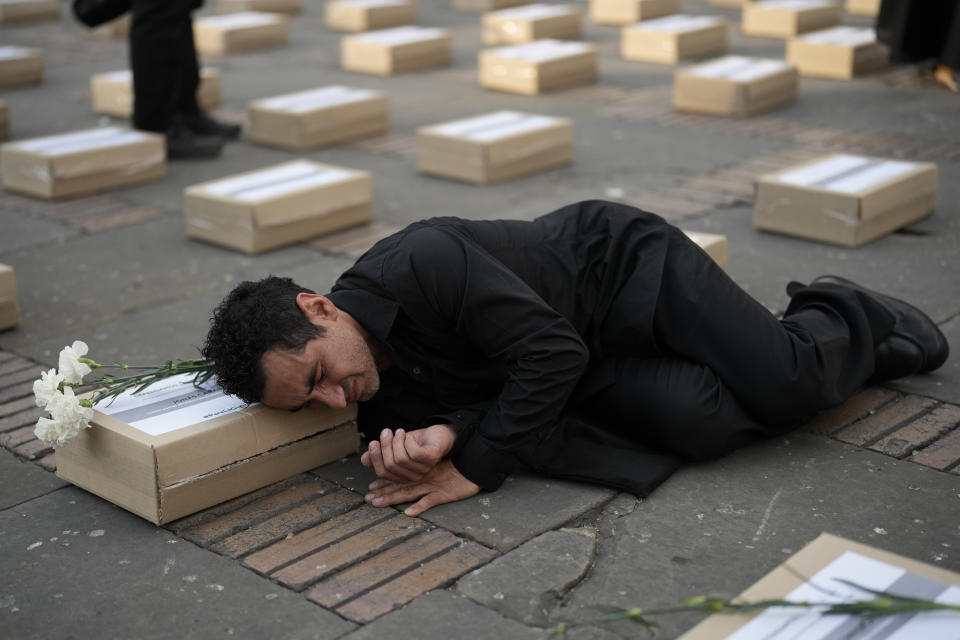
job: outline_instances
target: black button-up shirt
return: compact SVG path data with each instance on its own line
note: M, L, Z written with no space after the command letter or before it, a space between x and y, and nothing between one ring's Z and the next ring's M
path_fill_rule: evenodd
M567 418L566 409L589 364L609 355L649 355L657 352L652 324L666 244L667 224L659 217L625 206L595 200L571 205L533 221L475 221L439 217L414 224L376 244L339 278L330 295L332 302L350 314L387 347L394 365L381 374L381 391L360 406L360 427L370 436L385 427L415 427L448 422L458 430L452 461L462 474L485 489L495 489L512 470L525 461L521 452L542 446L545 440L561 438Z

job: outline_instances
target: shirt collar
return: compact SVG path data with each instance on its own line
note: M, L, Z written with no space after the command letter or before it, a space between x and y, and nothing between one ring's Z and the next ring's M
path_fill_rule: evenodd
M376 338L384 344L388 346L388 338L396 318L399 307L398 303L362 289L339 289L328 294L327 297L339 308L348 313Z

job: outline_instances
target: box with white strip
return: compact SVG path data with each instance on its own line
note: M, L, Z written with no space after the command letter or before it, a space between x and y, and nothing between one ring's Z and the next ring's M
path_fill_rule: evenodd
M0 46L0 84L1 88L38 84L43 81L44 71L44 55L40 49L10 45Z
M800 34L839 25L844 11L841 6L830 0L763 0L743 5L741 29L747 35L767 37L786 38Z
M707 0L707 4L714 6L732 8L740 8L744 5L754 0Z
M58 19L60 15L60 0L0 0L0 23L12 23L33 22Z
M257 100L248 105L248 137L257 143L295 150L310 149L358 139L385 132L389 127L387 96L383 92L337 85L333 85L314 89Z
M416 23L418 5L412 0L328 0L324 5L325 24L328 29L346 32L358 32L384 29Z
M704 114L747 116L769 110L792 101L796 98L798 82L797 70L785 61L737 56L727 56L677 71L674 77L673 104L677 110Z
M589 0L589 12L590 18L594 23L610 25L625 25L672 14L678 11L678 0Z
M482 25L483 43L490 46L520 44L548 38L563 39L575 38L580 34L581 18L580 11L571 5L557 5L533 4L487 13L483 17Z
M938 172L935 164L838 154L763 176L756 183L754 223L760 229L851 247L859 246L930 215L935 210Z
M341 41L341 66L344 70L381 75L412 71L449 64L452 57L452 39L447 30L436 28L428 28L411 25L344 36Z
M70 133L5 143L0 148L3 187L11 191L46 199L84 195L159 179L166 175L166 155L164 138L160 135L117 127L104 127Z
M278 13L290 15L295 15L301 13L302 9L302 0L218 0L217 6L219 14L237 13L251 11L274 13Z
M718 17L699 15L675 14L670 16L645 21L623 27L621 35L621 54L624 59L638 61L662 63L675 63L682 60L724 53L727 49L727 39L728 27L726 22Z
M0 99L0 141L6 141L9 137L9 113L7 104L4 100Z
M10 329L20 323L20 314L18 302L16 277L13 267L4 264L0 264L0 330Z
M493 11L521 5L529 4L530 0L451 0L451 7L457 10L468 12L482 12Z
M682 230L686 235L712 258L721 268L725 268L727 263L728 249L727 236L720 234L716 234L696 231Z
M870 17L874 17L878 16L881 2L881 0L846 0L845 9L850 14Z
M185 191L186 234L190 237L253 254L300 242L369 221L372 216L372 179L368 172L313 162L301 159L222 179L190 186Z
M90 88L93 112L118 117L131 117L133 109L132 71L122 70L96 74L91 77ZM205 67L200 70L200 83L197 90L197 103L202 110L212 110L221 104L220 73L216 68Z
M536 95L543 92L595 82L597 75L597 53L593 46L584 42L543 39L526 44L481 50L478 57L479 84L485 88L526 95Z
M842 26L800 35L787 41L786 54L787 60L796 66L801 76L848 79L886 67L889 63L889 50L886 45L877 41L876 33L873 29Z
M420 172L477 184L487 184L514 178L573 162L573 123L570 119L513 111L499 111L483 115L420 128L417 132L418 168Z
M289 19L283 14L248 11L244 12L198 17L193 22L193 27L196 49L200 54L219 55L285 45L288 41Z

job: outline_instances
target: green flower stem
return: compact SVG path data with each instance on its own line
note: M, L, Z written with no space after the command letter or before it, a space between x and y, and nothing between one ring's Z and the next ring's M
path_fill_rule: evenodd
M82 358L78 360L90 366L92 370L102 368L136 372L131 375L117 376L105 375L82 386L98 390L92 399L82 401L85 406L93 406L108 398L114 399L125 391L132 390L138 392L163 379L180 374L193 374L193 385L198 386L212 377L212 363L205 360L169 360L160 365L146 366L136 366L119 364L109 365L102 365L90 359ZM61 386L68 385L64 382Z

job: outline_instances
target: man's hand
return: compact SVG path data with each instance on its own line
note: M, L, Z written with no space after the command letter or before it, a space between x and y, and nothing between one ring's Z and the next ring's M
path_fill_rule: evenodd
M407 432L401 428L394 431L385 428L381 433L379 441L374 440L369 443L367 452L362 454L361 463L365 466L374 468L378 478L397 483L406 483L421 479L443 459L454 446L455 432L451 426L443 424Z
M460 474L449 459L442 461L431 469L419 481L399 483L379 478L369 485L369 491L364 498L366 502L376 507L383 507L415 500L419 500L404 510L404 514L411 517L419 515L434 506L471 497L479 492L480 487Z

